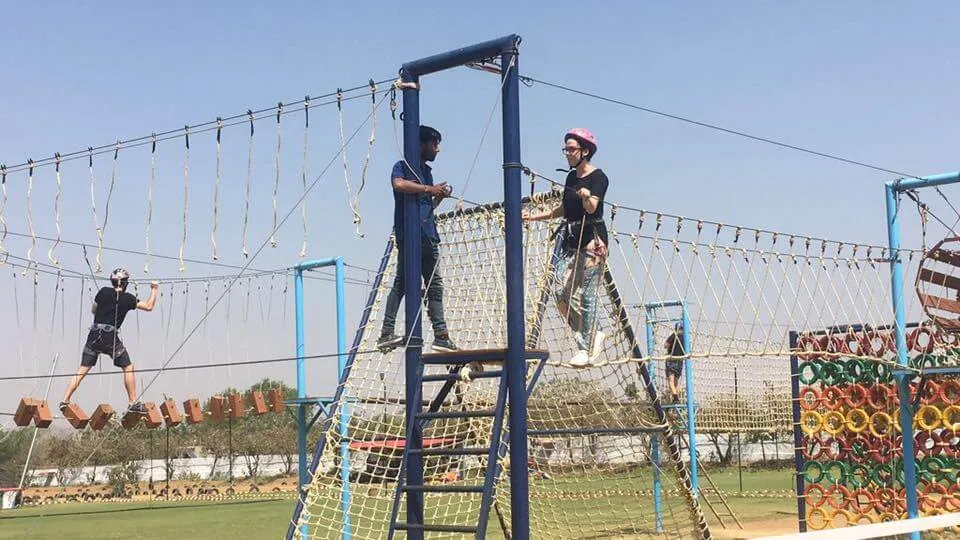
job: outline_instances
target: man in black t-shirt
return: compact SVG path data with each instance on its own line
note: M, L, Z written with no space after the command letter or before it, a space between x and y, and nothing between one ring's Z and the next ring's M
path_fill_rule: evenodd
M113 359L114 365L122 369L124 374L124 382L130 404L129 409L135 412L145 413L146 409L137 399L137 395L134 369L128 352L119 337L119 330L128 312L138 309L145 311L153 311L160 283L155 281L151 283L151 294L148 300L141 302L133 294L126 292L129 280L129 272L119 267L110 276L112 287L102 287L95 297L91 310L94 315L94 323L90 329L82 355L81 366L69 384L59 408L62 412L69 404L70 399L87 373L96 365L99 355L106 354Z
M667 377L668 387L671 399L675 403L679 401L681 394L679 380L682 375L683 366L686 355L684 348L683 324L678 323L675 327L675 329L666 340L665 345L667 355L671 358L665 361L665 369Z

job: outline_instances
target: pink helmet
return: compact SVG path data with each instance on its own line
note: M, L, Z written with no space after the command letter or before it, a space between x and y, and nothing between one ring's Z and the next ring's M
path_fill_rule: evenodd
M570 138L576 139L581 145L585 145L590 151L591 159L597 150L597 142L595 136L588 130L584 128L572 128L566 132L564 139L565 141Z

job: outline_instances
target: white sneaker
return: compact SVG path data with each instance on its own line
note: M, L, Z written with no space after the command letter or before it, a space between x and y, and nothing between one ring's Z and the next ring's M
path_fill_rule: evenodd
M591 362L591 358L586 350L580 350L571 358L570 363L569 361L570 366L580 368L589 366Z
M602 331L597 331L594 337L593 344L590 355L591 360L595 360L603 352L604 346L604 341L606 337L605 333Z

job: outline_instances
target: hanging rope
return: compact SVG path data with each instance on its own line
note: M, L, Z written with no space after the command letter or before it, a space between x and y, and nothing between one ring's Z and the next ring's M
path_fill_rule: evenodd
M247 170L245 204L242 234L242 253L245 258L249 256L247 240L247 233L253 176L253 148L254 126L254 115L252 110L247 111L249 119L250 131L248 143L248 151Z
M121 146L120 141L118 141L115 148L111 174L111 179L107 197L104 210L104 219L102 227L98 231L98 250L96 258L96 265L98 273L102 267L101 261L103 250L103 242L108 221L110 204L115 185L119 151Z
M376 139L376 130L377 126L376 119L376 111L377 107L376 102L377 87L372 78L369 82L371 93L371 133L368 142L367 152L362 169L361 176L361 183L354 199L353 206L355 210L355 217L357 228L357 233L361 238L365 236L361 231L360 226L359 201L366 182L366 177L374 146Z
M189 127L187 126L184 133L185 141L184 176L183 222L183 230L179 253L180 264L179 269L182 273L185 269L184 257L185 245L187 236L188 216L188 198L189 176L190 145L189 142Z
M213 209L213 222L211 238L213 252L212 259L216 261L219 259L217 248L216 237L218 221L218 205L221 175L221 137L223 122L221 117L217 117L216 146L215 184L214 186Z
M150 272L151 252L150 235L152 222L153 206L153 192L155 179L157 134L153 132L152 137L150 164L150 173L148 185L148 205L146 221L146 260L144 270L145 274Z
M274 158L275 164L275 183L273 193L273 225L270 240L271 247L275 247L279 244L276 238L277 224L277 198L280 180L280 153L282 142L282 131L281 127L282 103L278 103L276 116L277 128L277 141Z
M301 171L302 185L303 192L306 193L307 187L308 166L309 118L309 95L304 98L304 114L305 122L303 144L302 169ZM303 240L299 256L302 258L306 256L307 250L307 242L308 234L306 208L306 198L301 203L301 209L303 229Z
M9 254L8 250L3 245L8 231L6 222L3 217L8 198L6 181L7 173L6 165L0 165L0 190L2 190L2 202L0 202L0 227L2 227L2 234L0 234L0 251L3 255L3 257L0 261L0 266L5 265L7 261Z
M33 263L32 256L36 243L36 237L33 225L32 216L32 194L34 178L34 173L33 160L28 158L29 169L28 178L27 203L26 213L31 239L31 244L27 254L27 265L22 272L24 276Z
M359 224L360 222L360 216L355 205L349 180L348 165L348 160L344 140L344 136L343 99L343 94L342 89L338 88L337 93L337 102L340 140L340 146L343 150L341 154L343 165L344 178L348 204L353 215L353 221L357 228L357 234L360 234Z
M59 153L55 153L56 194L54 203L55 213L56 238L55 242L48 251L48 258L52 264L59 266L59 262L53 253L60 243L61 231L61 225L60 208L59 203L62 191L61 177L60 172L61 157Z

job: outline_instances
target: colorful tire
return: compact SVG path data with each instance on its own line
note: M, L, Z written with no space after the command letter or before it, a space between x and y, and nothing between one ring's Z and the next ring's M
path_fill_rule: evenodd
M933 352L935 345L935 334L928 326L920 326L910 331L907 335L907 348L912 351L919 352L926 354ZM925 337L925 340L921 340L921 337Z
M806 362L802 362L798 367L798 379L801 384L807 385L811 385L821 380L821 372L820 363L816 361L808 361ZM810 376L806 375L808 369L810 372Z
M891 434L895 431L893 420L889 414L882 412L876 412L872 415L870 417L869 427L870 433L879 438L883 438ZM822 425L823 421L822 416L820 420Z
M867 389L861 384L857 383L849 386L846 390L846 394L844 397L845 404L852 409L865 407L867 400Z
M808 483L813 484L820 482L824 477L824 469L820 462L814 461L808 461L803 466L801 472L804 476L804 480ZM815 472L815 476L810 473Z
M842 485L846 483L849 474L849 466L844 462L837 460L832 460L823 464L822 469L824 473L824 481L828 483L832 484L831 489L835 488L846 494L845 496L849 498L849 491ZM828 495L832 492L828 489Z
M847 414L845 418L845 425L847 430L853 433L861 433L867 429L870 425L870 416L863 408L852 408Z
M843 414L837 410L832 410L825 413L822 417L822 429L831 435L836 435L843 431L846 425L846 420Z
M816 411L805 411L801 413L800 422L802 431L808 435L813 435L821 430L823 426L823 418L821 414Z
M859 489L866 488L870 483L870 470L866 465L859 463L850 467L848 478L848 482L859 491Z
M824 487L822 485L814 483L806 486L803 495L808 505L812 508L817 508L821 506L826 502L825 491ZM816 497L811 496L816 494Z
M944 414L938 408L931 405L923 405L916 413L914 417L919 427L926 431L931 431L939 427L945 418Z
M828 410L834 410L838 409L843 405L845 400L842 389L837 386L826 386L821 392L821 405Z
M960 382L955 378L945 379L940 385L938 393L937 400L948 405L955 405L960 404Z
M804 334L798 338L796 350L797 351L796 355L800 358L806 360L815 360L820 359L823 349L818 338L810 334Z
M801 409L806 410L817 410L821 405L821 393L817 388L810 386L803 386L798 393L798 403Z
M960 406L956 405L952 405L943 409L940 415L940 424L942 424L945 429L955 433L960 431Z

